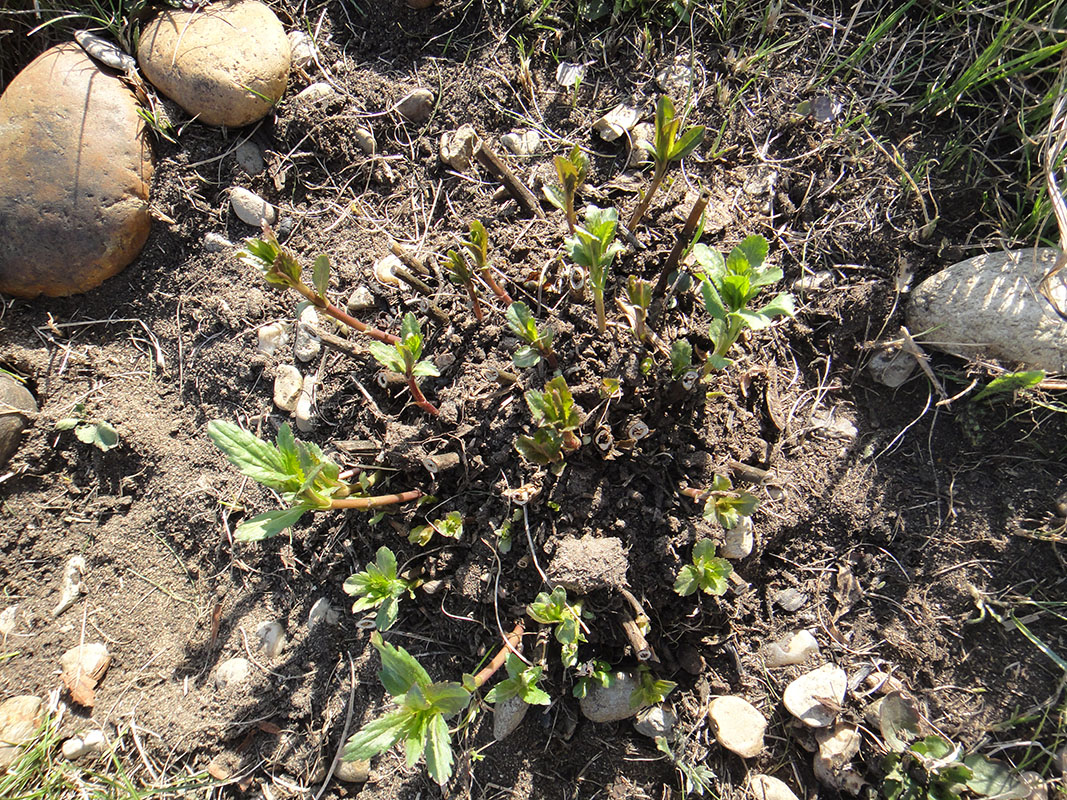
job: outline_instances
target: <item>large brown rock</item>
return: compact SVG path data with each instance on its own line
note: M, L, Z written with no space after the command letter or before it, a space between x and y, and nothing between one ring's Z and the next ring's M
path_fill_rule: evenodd
M38 410L34 397L24 386L7 375L0 373L0 467L1 469L19 446L23 432Z
M127 266L139 253L150 232L148 200L152 171L151 152L133 93L113 74L97 66L77 44L69 43L50 48L19 73L0 97L0 268L0 291L22 297L70 295L92 289Z
M154 86L205 124L235 127L246 125L263 118L281 98L285 90L291 59L291 47L282 23L269 8L256 0L233 0L192 11L165 11L146 25L140 36L138 59L142 70Z

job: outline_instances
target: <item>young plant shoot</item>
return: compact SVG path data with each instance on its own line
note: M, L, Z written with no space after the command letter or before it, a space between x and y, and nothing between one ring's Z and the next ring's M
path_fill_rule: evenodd
M698 589L709 595L723 595L728 587L728 578L733 568L725 559L715 557L715 545L711 540L703 539L694 545L691 564L683 566L678 575L673 590L681 596L687 596L695 593Z
M668 695L676 688L677 684L669 680L656 679L647 666L640 665L638 687L631 693L630 700L631 708L642 708L663 703Z
M513 363L518 368L534 367L543 357L553 371L558 368L558 362L552 348L554 335L551 330L539 331L535 320L528 306L521 302L513 302L506 313L506 320L509 328L525 345L519 347L513 355Z
M346 593L357 598L352 607L353 614L377 608L375 625L378 630L386 630L394 624L397 618L400 598L405 592L412 598L415 584L398 576L396 558L390 549L382 545L377 552L375 562L367 564L365 571L354 574L344 582L343 589Z
M704 364L704 375L708 374L714 369L723 369L732 362L724 356L745 328L757 330L770 326L776 317L794 315L794 296L786 292L780 293L760 309L753 310L748 307L762 287L781 281L783 275L781 269L763 265L768 251L767 241L761 236L755 235L747 238L734 248L724 260L722 254L699 243L694 247L694 257L704 270L705 274L698 274L705 307L712 319L709 329L709 337L715 346Z
M427 376L435 377L441 375L436 366L429 360L420 360L423 349L423 340L419 324L414 314L407 312L404 317L401 329L401 339L391 346L378 342L370 343L370 353L383 367L406 377L413 400L418 407L435 416L439 414L438 409L425 398L415 378Z
M626 287L627 301L616 298L637 340L642 343L648 338L647 319L648 311L652 297L652 288L649 282L632 275L628 278Z
M703 491L693 488L682 488L681 493L699 502L704 502L703 517L709 521L717 521L725 530L731 530L742 524L742 518L751 517L760 503L756 496L746 491L734 488L728 477L716 474L713 479L711 490Z
M524 395L535 424L539 426L532 437L520 435L516 442L516 448L523 457L535 464L545 465L561 461L565 454L576 451L581 445L581 440L575 433L581 425L581 418L565 379L560 375L547 382L544 391L528 390Z
M264 224L262 239L250 238L246 240L245 247L236 254L241 261L260 270L266 282L272 285L294 290L321 311L357 331L386 344L392 344L398 341L397 337L366 325L333 305L326 297L330 271L330 260L324 253L315 259L313 270L313 289L302 282L302 268L296 258L280 245L270 228Z
M620 244L614 241L618 223L618 212L614 209L603 209L590 205L585 208L585 224L576 228L574 234L565 240L565 246L571 259L577 264L588 271L590 284L593 290L598 330L602 334L606 332L606 318L604 304L604 294L608 270L615 257L625 249Z
M587 641L583 631L583 613L581 600L569 604L565 588L556 586L552 593L541 592L527 608L528 615L540 624L555 625L555 637L561 646L561 663L566 668L573 667L577 662L578 644Z
M434 533L453 539L461 539L463 532L463 517L459 511L452 511L443 518L412 528L409 534L409 542L425 546L432 538Z
M651 154L655 165L652 181L648 190L630 218L627 227L633 232L646 212L654 195L659 188L671 163L678 161L691 153L702 141L705 131L704 126L695 126L688 128L679 135L683 118L677 116L673 102L667 95L662 95L658 101L656 110L654 142L640 142Z
M344 508L367 510L419 499L423 494L419 489L392 495L370 496L362 486L351 484L339 478L340 468L325 456L316 445L295 440L288 424L281 425L275 445L264 441L236 425L222 420L214 420L208 424L208 436L241 473L279 494L289 508L283 510L267 512L241 522L235 532L235 538L242 541L257 541L274 536L295 524L308 511Z
M542 676L543 668L539 665L527 665L513 653L508 653L506 659L506 667L508 678L495 685L485 696L486 702L494 704L501 703L514 697L518 697L528 705L550 705L551 697L537 685Z
M478 322L484 322L484 316L477 292L473 283L474 275L465 257L455 250L448 250L446 258L446 267L449 280L454 284L465 287L471 301L474 314Z
M486 229L480 221L476 220L470 223L468 240L463 241L462 244L474 262L476 270L497 297L509 306L513 301L507 292L498 284L493 275L489 264L488 253L489 241Z
M588 160L579 147L575 146L568 156L555 156L554 163L559 185L545 185L543 193L551 204L565 213L570 233L576 233L577 221L575 210L575 195L586 179L588 168Z

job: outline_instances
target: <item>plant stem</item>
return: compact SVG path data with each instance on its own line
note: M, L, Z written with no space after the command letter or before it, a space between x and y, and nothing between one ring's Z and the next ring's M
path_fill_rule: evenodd
M509 306L514 302L509 294L500 286L493 276L489 266L484 266L479 271L480 275L490 287L497 297Z
M520 621L516 625L490 663L474 676L475 685L480 688L494 675L505 662L508 652L517 652L516 648L524 632L524 624Z
M341 322L351 328L370 337L387 344L395 344L400 341L398 337L369 326L352 317L321 297L309 287L299 282L292 287L306 299L329 316Z
M636 232L636 227L643 217L654 195L658 189L666 173L667 163L657 164L652 181L646 194L632 215L626 227L632 232Z
M550 367L550 368L554 370L558 369L558 363L555 353L550 349L538 348Z
M574 207L574 193L568 193L564 187L565 201L565 213L570 233L573 235L576 233L576 215Z
M712 490L702 490L692 487L680 487L680 493L693 499L697 504L705 501L712 496Z
M604 298L603 289L599 289L594 287L593 292L596 311L598 331L602 334L606 333L606 317L604 303Z
M658 297L665 291L669 275L676 270L678 264L683 251L695 233L702 215L710 199L708 192L704 190L694 204L683 228L678 234L676 241L661 271L652 293L652 297Z
M399 504L416 500L422 497L423 491L416 489L396 494L365 497L360 497L333 499L330 508L335 509L350 509L367 510L389 505Z
M418 385L414 376L409 374L407 377L409 390L416 405L434 416L438 416L439 412L437 408L426 399Z
M465 285L472 303L474 313L477 320L480 323L484 321L484 316L476 291L473 285L470 281L466 281Z

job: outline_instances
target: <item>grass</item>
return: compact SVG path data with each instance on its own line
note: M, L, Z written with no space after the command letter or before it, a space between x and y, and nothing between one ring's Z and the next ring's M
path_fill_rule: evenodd
M212 782L206 773L158 775L133 742L129 731L120 732L101 754L73 762L61 757L62 738L59 733L62 712L48 711L34 739L26 745L9 769L0 775L0 798L12 800L136 800L196 797L198 792L206 793Z

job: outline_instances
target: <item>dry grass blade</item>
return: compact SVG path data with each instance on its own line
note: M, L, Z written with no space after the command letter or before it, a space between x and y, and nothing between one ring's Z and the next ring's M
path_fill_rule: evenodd
M1042 295L1046 298L1061 317L1067 320L1067 309L1062 308L1052 293L1052 283L1067 263L1067 203L1064 199L1059 186L1057 171L1067 143L1067 96L1063 92L1063 78L1061 74L1061 92L1053 108L1042 150L1042 159L1048 193L1059 231L1060 255L1052 269L1044 276L1039 288Z

